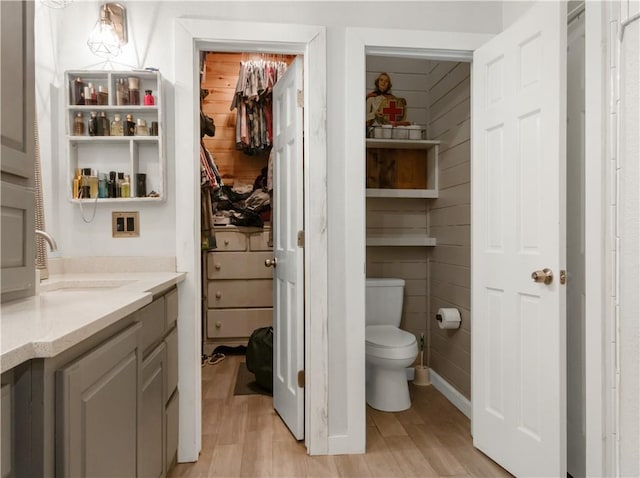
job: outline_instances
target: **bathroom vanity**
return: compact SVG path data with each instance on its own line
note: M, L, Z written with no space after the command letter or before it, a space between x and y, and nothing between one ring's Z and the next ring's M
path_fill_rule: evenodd
M73 274L58 282L54 279L40 295L2 305L2 476L165 476L176 459L178 431L178 357L177 324L178 311L177 284L185 278L183 273L156 272L119 274Z

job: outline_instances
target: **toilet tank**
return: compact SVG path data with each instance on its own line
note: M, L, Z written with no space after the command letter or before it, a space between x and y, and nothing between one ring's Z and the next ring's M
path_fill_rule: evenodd
M365 318L366 325L390 325L399 327L401 321L403 300L403 294L405 282L403 279L393 278L366 278Z

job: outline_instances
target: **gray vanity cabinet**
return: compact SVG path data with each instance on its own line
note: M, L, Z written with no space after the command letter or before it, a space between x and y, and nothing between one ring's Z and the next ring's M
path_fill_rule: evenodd
M0 2L0 72L2 88L0 88L2 109L0 125L1 149L0 213L1 225L1 276L0 285L2 302L13 300L34 295L35 287L35 227L34 223L35 205L34 175L35 163L35 145L34 130L35 108L34 57L34 2L29 1Z
M57 374L56 399L58 421L56 428L56 460L57 476L65 477L106 476L137 476L138 411L140 407L141 354L138 335L142 324L136 323L60 370Z
M140 452L140 476L157 478L165 475L164 444L165 429L163 417L165 404L166 372L166 347L162 342L145 359L143 364L142 403L141 433Z
M140 439L140 455L139 477L150 478L164 477L175 459L177 448L177 408L169 407L170 398L177 394L178 368L177 329L176 324L178 312L177 289L174 289L136 313L137 319L142 325L143 372L142 395L142 413Z
M13 395L12 383L2 383L1 388L0 406L1 410L0 422L1 434L1 451L0 460L1 477L5 478L13 476L14 470L14 461L13 456L14 438L13 423L12 414Z

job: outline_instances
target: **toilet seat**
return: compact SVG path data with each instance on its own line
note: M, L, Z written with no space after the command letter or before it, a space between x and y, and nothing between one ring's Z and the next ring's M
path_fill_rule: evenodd
M365 348L366 355L373 356L378 358L395 359L405 359L416 356L417 350L417 342L415 336L410 333L393 326L387 325L374 325L366 327L365 334L366 339Z

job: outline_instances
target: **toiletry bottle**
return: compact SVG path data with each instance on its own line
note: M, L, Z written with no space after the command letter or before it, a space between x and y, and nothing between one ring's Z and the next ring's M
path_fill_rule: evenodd
M105 86L100 85L98 88L97 100L97 104L100 105L108 105L108 88Z
M135 129L136 125L131 114L127 114L126 117L126 121L124 127L124 135L127 136L134 136L135 134Z
M81 105L85 104L84 99L84 83L80 77L78 77L70 81L70 105Z
M89 136L97 136L98 134L98 123L97 112L93 111L90 112L90 117L88 123L88 132Z
M85 132L84 117L82 112L77 112L75 118L74 117L73 129L73 133L74 135L79 136L84 135Z
M128 81L124 78L119 78L117 81L116 105L129 105L129 100Z
M90 189L89 192L91 198L97 198L98 196L99 190L98 177L98 173L96 169L91 169L90 171L90 175L88 178L88 184Z
M136 137L137 136L148 136L148 132L146 122L144 119L140 118L137 119L137 124L135 132Z
M118 172L117 174L116 193L116 197L122 197L122 184L124 181L124 173L122 172Z
M107 187L108 177L106 173L100 173L98 177L99 177L98 182L98 197L101 198L108 198L108 191Z
M129 99L129 105L140 105L139 78L135 77L128 77Z
M121 120L121 115L116 113L114 116L114 120L111 122L110 135L113 136L123 136L124 134L123 122Z
M80 190L79 199L86 199L90 198L90 188L89 179L91 175L91 168L83 168L80 183Z
M89 84L85 84L84 89L83 87L84 92L83 96L84 100L84 105L91 105L91 83L87 83Z
M106 115L106 112L102 111L98 120L99 122L99 128L98 126L99 135L104 136L110 136L110 124L108 119Z
M155 102L154 98L152 94L152 90L145 90L144 103L145 106L151 106L155 104Z
M131 196L130 193L130 179L129 175L125 175L121 187L121 197L125 198L129 198Z
M136 173L135 176L136 183L135 187L136 197L146 197L146 174L144 173Z
M108 196L109 198L113 198L117 197L117 173L114 171L110 171L109 174L109 179L107 184L108 192Z
M73 199L78 199L80 192L81 181L82 173L80 168L75 168L75 172L74 177L72 181L72 195Z

